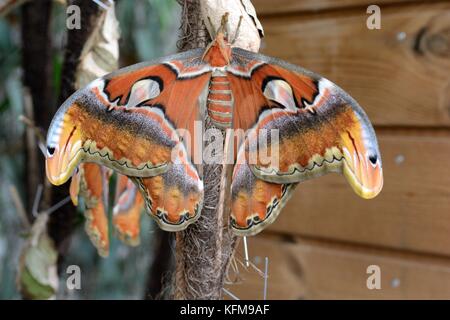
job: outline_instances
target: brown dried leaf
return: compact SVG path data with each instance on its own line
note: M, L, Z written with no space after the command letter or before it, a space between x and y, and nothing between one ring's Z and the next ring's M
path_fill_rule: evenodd
M57 262L57 253L52 239L48 236L47 231L48 214L40 214L32 226L29 238L21 254L17 280L20 292L25 297L29 299L50 299L54 298L58 287Z
M239 30L238 37L233 45L254 52L258 52L263 34L263 29L256 16L255 9L249 0L200 0L202 18L210 34L213 38L221 23L222 17L225 13L229 13L228 21L231 41L236 33L240 18L242 15L242 21Z
M81 56L81 61L78 67L76 77L76 87L81 88L85 86L95 79L103 76L117 69L118 68L119 50L119 46L118 42L120 35L119 24L116 17L114 4L110 4L108 9L103 11L96 29L91 35L84 47Z

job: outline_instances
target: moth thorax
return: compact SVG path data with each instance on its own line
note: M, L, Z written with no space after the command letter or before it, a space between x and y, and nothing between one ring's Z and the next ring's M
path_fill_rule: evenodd
M209 85L209 89L207 101L207 106L208 114L215 126L223 129L230 128L232 124L233 107L234 101L228 77L225 71L221 69L214 69Z

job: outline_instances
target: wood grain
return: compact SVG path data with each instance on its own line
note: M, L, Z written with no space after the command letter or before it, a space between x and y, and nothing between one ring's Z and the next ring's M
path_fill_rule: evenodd
M372 3L366 0L276 0L252 0L267 34L262 47L264 53L284 59L323 75L342 87L358 100L376 126L384 165L385 186L381 194L374 200L362 200L353 192L343 176L334 174L302 183L276 221L260 235L248 239L251 260L260 270L264 270L264 257L269 257L268 299L450 299L450 44L450 3L446 1L380 0L376 3L381 6L381 30L369 30L366 26L366 6ZM240 265L239 272L240 282L226 287L241 299L259 299L263 297L264 280L254 268ZM368 275L366 271L369 265L379 265L382 273L381 290L368 290L366 284ZM236 256L239 261L244 261L241 247Z
M276 0L276 3L272 0L253 0L252 2L260 16L271 14L317 11L335 9L345 9L351 7L367 7L375 2L368 0L311 0ZM411 2L411 0L380 0L375 3L381 7L385 4L400 3Z
M264 276L265 263L264 258L269 255L269 263L270 281L268 278L268 291L267 299L299 299L305 295L305 281L295 270L296 264L292 264L292 260L289 247L280 240L275 247L273 242L266 243L260 241L260 237L248 237L250 248L250 258L251 266L246 267L244 263L245 261L242 240L233 259L234 263L233 266L237 266L238 273L232 266L229 272L229 277L232 283L227 285L226 288L240 299L253 299L262 300L264 296ZM225 294L224 298L229 299L233 298Z
M381 30L369 30L366 26L367 13L363 10L352 10L343 12L296 16L262 18L266 34L263 50L266 54L278 57L316 72L328 78L349 92L363 107L376 125L395 126L450 126L450 37L450 2L413 6L391 7L382 10Z
M378 133L383 162L384 178L384 186L382 192L374 200L364 200L354 194L342 175L332 174L300 184L278 219L268 229L274 231L320 238L332 239L437 254L450 255L450 136L445 134L441 135L429 135L418 132L408 134Z
M308 241L297 237L291 243L275 237L257 236L250 239L249 244L251 259L258 262L257 266L263 270L263 257L269 257L268 299L450 299L450 260L446 259L424 257L415 255L348 246L337 245L329 243ZM256 272L248 271L241 267L240 273L244 280L239 284L230 285L226 288L242 299L260 299L263 288L263 283L261 278ZM366 268L371 265L376 265L380 267L381 273L381 289L368 289L366 283L369 276Z

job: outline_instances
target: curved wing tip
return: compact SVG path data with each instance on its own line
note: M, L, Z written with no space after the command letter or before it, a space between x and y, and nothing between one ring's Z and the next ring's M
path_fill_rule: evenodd
M189 218L184 220L180 223L170 223L154 214L151 211L150 215L157 223L160 228L165 231L172 232L176 232L185 230L188 226L196 222L199 218L201 214L201 205L200 207L194 214L194 215ZM147 211L146 209L147 213L150 213Z
M383 177L381 174L376 181L376 183L370 184L364 184L359 181L352 179L348 179L351 186L355 192L356 194L365 199L372 199L379 195L383 187Z
M379 195L381 191L383 186L383 182L381 182L381 184L374 189L369 189L363 188L358 192L358 195L365 199L372 199Z
M55 176L48 172L48 169L47 171L47 178L52 185L59 186L63 184L68 181L71 176L71 174L64 173L59 175L60 176ZM73 202L73 199L72 200Z

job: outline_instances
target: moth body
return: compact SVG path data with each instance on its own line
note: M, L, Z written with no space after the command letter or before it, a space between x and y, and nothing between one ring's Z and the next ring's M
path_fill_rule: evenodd
M254 235L274 221L298 183L332 172L342 173L356 193L365 198L374 198L381 190L383 181L381 157L374 131L366 115L356 101L335 84L312 72L280 60L231 46L226 35L220 29L215 38L206 49L196 49L122 69L98 79L87 87L76 92L60 107L48 131L46 165L48 179L57 186L68 180L80 162L94 162L108 167L130 178L141 193L147 211L165 231L180 231L198 219L203 203L203 182L193 160L192 145L187 141L198 141L195 129L197 120L204 120L205 112L217 128L250 131L249 135L236 148L238 161L234 165L231 183L230 226L237 235ZM278 139L259 139L268 136L268 132L276 132ZM257 147L246 148L257 140ZM265 161L268 155L277 161Z
M233 109L234 101L229 79L225 70L216 68L212 73L209 86L207 101L207 106L208 114L214 124L221 129L231 128L232 124Z

